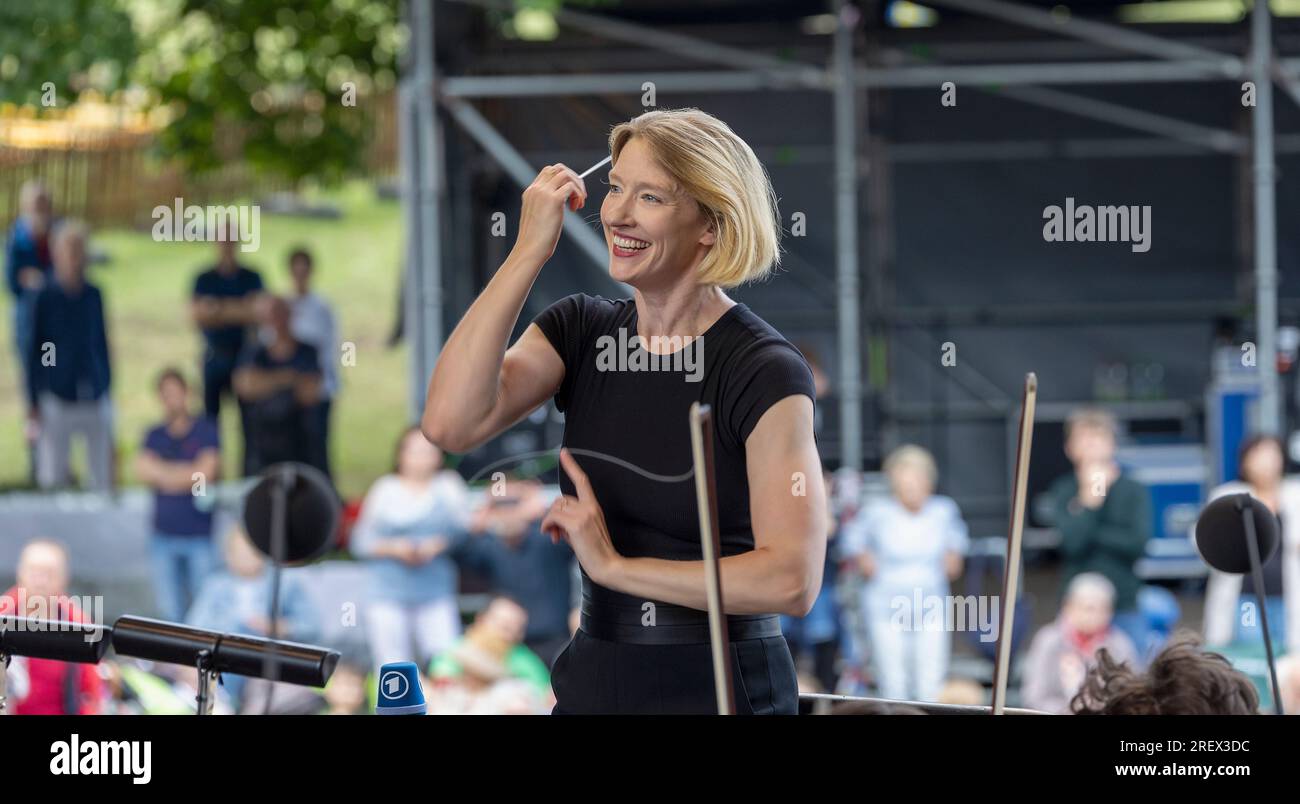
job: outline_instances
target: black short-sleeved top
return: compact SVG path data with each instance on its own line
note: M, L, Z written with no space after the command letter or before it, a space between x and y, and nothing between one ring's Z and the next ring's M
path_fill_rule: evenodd
M196 277L192 296L196 299L200 297L233 298L238 299L263 290L264 286L260 274L256 271L241 265L234 272L227 274L214 267L201 273ZM239 325L229 325L202 330L209 348L217 352L236 355L244 348L246 328Z
M714 413L714 457L723 556L753 550L745 443L760 418L774 403L794 394L816 399L811 370L798 350L742 303L729 308L690 348L696 350L694 362L684 353L678 361L644 352L637 339L637 311L633 299L613 300L578 293L554 303L533 320L564 361L565 376L554 401L566 417L563 441L586 473L604 513L615 548L624 556L700 561L701 552L689 425L689 407L696 400L710 405ZM584 575L584 592L599 601L633 602L632 598L596 586ZM566 495L576 493L570 479L561 472L561 488Z

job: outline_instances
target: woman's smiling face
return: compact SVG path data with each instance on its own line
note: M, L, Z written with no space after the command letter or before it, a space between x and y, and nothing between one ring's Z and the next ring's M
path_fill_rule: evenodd
M641 289L672 284L686 271L698 265L715 241L715 235L697 202L678 190L668 173L657 163L651 150L641 139L634 137L625 144L608 176L609 190L601 206L601 218L610 252L610 273L613 278Z

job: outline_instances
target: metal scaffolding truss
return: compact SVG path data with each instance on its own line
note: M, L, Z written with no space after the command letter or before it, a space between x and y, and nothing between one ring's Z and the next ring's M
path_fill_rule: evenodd
M442 341L440 215L444 201L442 138L435 103L521 187L530 182L537 169L472 106L473 99L608 94L640 95L647 81L661 91L725 92L816 91L831 94L833 139L830 156L835 176L836 326L839 356L840 454L844 466L863 467L863 368L859 279L858 202L863 176L858 150L867 140L862 90L938 89L945 81L985 89L1017 101L1154 135L1138 139L1072 140L1068 155L1047 143L956 143L903 145L905 159L988 158L1040 147L1044 152L1081 158L1130 153L1252 154L1257 360L1261 378L1260 428L1276 432L1281 424L1276 359L1277 295L1272 81L1300 105L1300 59L1276 57L1271 41L1271 15L1266 0L1253 0L1249 52L1243 56L1213 47L1161 37L1116 24L1056 16L1039 8L998 0L925 0L929 4L1047 32L1123 54L1124 59L992 64L934 64L898 54L897 64L867 66L854 49L862 15L847 0L834 0L836 26L825 64L800 63L695 37L570 9L554 11L557 24L603 38L655 50L701 65L717 65L726 69L468 76L439 75L435 69L434 32L438 2L511 12L515 5L507 0L407 0L405 13L414 35L399 94L407 237L406 316L412 376L411 412L416 417ZM1050 85L1250 81L1255 88L1250 141L1235 132L1061 90ZM565 232L590 260L602 282L608 282L605 245L593 230L572 212L566 213ZM1286 151L1300 149L1300 136L1283 136Z

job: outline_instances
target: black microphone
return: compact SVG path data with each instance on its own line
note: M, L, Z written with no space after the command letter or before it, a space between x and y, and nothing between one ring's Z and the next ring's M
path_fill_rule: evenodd
M1254 530L1257 537L1261 563L1267 563L1279 547L1280 539L1278 518L1266 507L1246 493L1220 497L1206 505L1199 516L1195 528L1196 547L1206 563L1223 572L1243 574L1251 571L1250 553L1243 513L1249 507L1253 513Z
M196 667L202 657L206 656L208 662L212 662L222 637L221 633L180 624L133 616L121 616L113 626L113 646L117 654L156 662Z
M217 652L217 666L224 672L311 687L324 687L333 673L340 658L340 653L325 648L287 641L241 635L225 635ZM274 666L268 673L266 658L274 655Z
M1275 713L1281 715L1283 711L1268 622L1265 596L1263 567L1277 551L1280 541L1279 520L1266 506L1246 492L1218 498L1207 505L1199 516L1195 530L1195 545L1206 563L1223 572L1237 574L1250 573L1259 610L1261 630L1269 670Z
M270 632L275 634L279 618L281 571L285 565L305 564L322 556L335 545L341 510L339 498L326 476L309 465L295 462L283 462L268 467L262 474L262 478L245 498L244 521L251 543L273 562L271 597L269 614ZM277 669L281 658L271 642L267 649L257 654L264 665L259 676L273 681L282 677ZM268 688L264 709L265 714L271 713L273 688Z
M95 624L6 616L0 616L0 654L87 664L97 664L104 656L109 644L104 626Z
M196 667L202 659L208 670L266 679L264 659L267 654L274 651L278 667L275 680L312 687L323 687L331 676L340 658L340 653L325 648L252 636L228 634L147 618L123 616L113 626L113 647L117 654L161 662Z
M337 496L325 475L309 465L289 462L276 464L264 470L259 481L245 499L243 520L250 540L260 551L278 565L294 565L307 563L323 555L335 545L341 507Z

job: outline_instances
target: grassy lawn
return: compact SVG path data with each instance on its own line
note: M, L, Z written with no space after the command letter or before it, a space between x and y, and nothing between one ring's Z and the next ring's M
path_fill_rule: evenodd
M315 256L317 289L335 305L341 341L355 344L355 365L340 368L342 387L334 403L332 458L339 489L348 497L362 494L376 477L390 469L393 442L407 421L408 369L404 345L389 349L385 344L394 323L403 250L402 219L398 202L378 200L369 184L357 183L310 197L339 207L344 215L334 221L262 214L260 249L240 258L259 272L272 291L288 291L287 256L297 245L307 246ZM110 262L90 267L90 278L103 292L110 325L119 474L125 485L133 485L132 459L144 433L159 415L152 384L159 369L176 364L191 379L196 409L201 406L199 370L201 339L189 320L188 302L195 275L215 258L215 249L208 244L155 242L146 231L112 230L95 232L92 247L107 254ZM5 292L0 303L0 457L0 489L26 486L28 470L22 433L23 404L18 389L12 339L11 297ZM223 449L227 477L237 465L240 440L234 405L224 405L222 417Z

